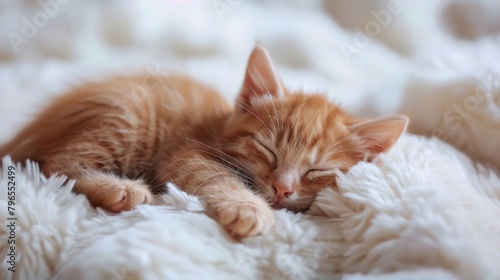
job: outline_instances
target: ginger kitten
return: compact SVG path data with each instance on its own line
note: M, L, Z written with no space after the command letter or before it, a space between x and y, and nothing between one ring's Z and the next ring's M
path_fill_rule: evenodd
M0 155L10 154L15 161L30 159L38 161L44 174L60 173L76 179L75 191L86 195L92 205L116 212L128 210L137 205L151 202L153 194L165 191L165 182L172 182L183 190L200 198L217 221L233 236L241 238L264 233L273 225L273 215L271 207L302 211L307 209L320 189L335 185L335 170L345 172L360 160L369 160L391 148L406 128L409 119L398 115L371 120L361 120L354 118L321 95L307 95L301 92L291 92L284 87L277 76L267 52L258 45L250 56L243 85L234 107L213 90L190 79L178 76L153 77L157 82L153 84L147 82L151 77L119 77L102 83L88 84L58 98L14 139L0 150Z

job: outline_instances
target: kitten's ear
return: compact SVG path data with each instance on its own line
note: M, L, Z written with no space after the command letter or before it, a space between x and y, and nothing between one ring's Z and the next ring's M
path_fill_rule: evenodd
M406 116L400 115L394 115L392 116L384 117L357 123L350 126L349 129L352 135L354 143L353 147L356 151L357 155L363 160L371 160L379 154L388 151L405 131L407 127L409 120Z
M244 82L240 93L237 99L238 107L244 111L243 107L249 109L251 106L252 99L264 96L265 95L270 95L274 97L278 97L284 94L281 83L275 71L269 55L265 49L261 46L257 45L252 52L248 61Z

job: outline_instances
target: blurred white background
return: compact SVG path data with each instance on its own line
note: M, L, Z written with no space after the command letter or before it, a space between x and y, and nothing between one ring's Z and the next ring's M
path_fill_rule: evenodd
M268 49L285 84L291 88L323 92L359 116L375 116L399 112L409 115L412 119L411 132L430 135L440 128L445 128L448 141L481 159L499 147L480 152L474 150L490 132L499 130L500 94L489 94L488 101L476 106L465 115L454 109L455 104L462 104L480 88L488 87L488 91L498 92L500 65L500 1L428 0L413 1L383 0L368 1L314 0L211 0L207 1L185 0L103 0L18 0L0 2L0 142L7 140L53 96L85 81L103 79L111 75L153 71L165 73L183 72L215 87L230 100L236 95L241 84L248 55L256 43L261 43ZM478 135L475 143L453 140L470 133ZM447 120L446 115L450 108L460 121L460 128L456 129L456 122ZM474 121L478 118L483 120L479 127Z
M0 145L15 135L54 96L88 81L104 80L107 76L146 72L185 73L218 89L228 99L234 99L243 80L246 59L257 42L268 48L279 74L290 89L322 92L359 117L374 117L399 112L411 117L410 133L440 137L481 163L492 163L500 175L500 0L0 0ZM200 263L201 271L253 271L275 265L270 274L282 270L292 274L303 269L305 262L316 263L327 272L344 267L350 270L385 262L385 269L396 270L400 261L406 269L414 268L413 262L433 263L440 258L455 270L481 276L481 270L498 267L498 236L494 227L482 226L498 218L494 211L497 201L482 199L497 196L498 176L449 155L446 145L436 145L437 141L425 141L416 137L401 141L413 156L401 169L417 175L396 177L401 173L390 171L378 177L369 172L352 181L351 195L356 188L366 190L374 184L405 191L404 195L387 196L382 186L360 196L346 196L357 209L351 213L336 204L329 222L338 220L338 216L355 217L337 228L325 223L317 239L326 245L324 259L309 258L314 246L307 242L315 235L316 226L307 222L307 215L289 216L281 211L277 238L255 240L247 249L227 242L213 222L205 223L201 214L186 217L188 206L183 206L178 216L148 212L146 223L125 223L127 217L136 217L142 221L144 216L126 216L121 220L99 219L80 202L70 200L58 195L63 192L29 194L43 188L28 188L15 208L28 218L20 227L29 229L18 241L37 245L17 247L26 250L17 256L28 257L27 269L48 274L57 268L64 273L101 273L101 269L115 268L125 262L125 269L153 275L175 266L180 271L193 272L186 255ZM391 279L429 279L424 272L422 275L394 275ZM365 208L373 224L355 212ZM355 246L347 246L349 242L367 238ZM187 198L178 194L168 203ZM374 248L365 258L362 251ZM344 279L362 279L359 274ZM337 201L325 195L325 202ZM281 258L290 251L293 258ZM393 187L397 182L407 189ZM463 173L470 168L474 176ZM385 270L375 268L377 275ZM157 241L156 236L168 236Z

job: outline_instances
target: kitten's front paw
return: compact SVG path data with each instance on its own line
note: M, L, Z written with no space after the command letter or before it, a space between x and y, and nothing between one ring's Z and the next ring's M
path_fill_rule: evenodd
M130 210L136 206L142 204L148 204L152 202L152 195L147 186L143 185L142 183L130 180L126 180L119 185L115 186L115 191L109 193L109 198L103 206L108 209L114 212L119 212L126 211Z
M274 223L274 216L272 210L264 202L261 204L249 202L244 202L240 204L227 205L219 211L218 220L221 225L233 236L237 238L245 238L266 233Z

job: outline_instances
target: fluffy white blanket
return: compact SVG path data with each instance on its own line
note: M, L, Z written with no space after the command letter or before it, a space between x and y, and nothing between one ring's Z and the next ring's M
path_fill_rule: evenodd
M256 41L266 45L286 85L312 90L321 90L356 114L367 117L400 112L411 116L410 132L443 138L461 151L437 139L406 135L391 152L372 163L360 163L339 179L340 194L327 190L320 194L311 211L313 215L275 211L277 223L269 235L247 239L242 243L233 242L204 212L198 201L170 186L170 194L156 199L155 206L143 206L121 215L110 215L90 207L85 198L72 194L61 178L42 178L34 163L23 169L17 166L15 206L16 274L9 271L10 235L8 205L8 167L15 165L7 158L3 159L0 178L0 254L0 279L189 279L197 275L205 279L304 279L319 278L368 279L500 279L500 226L497 221L500 214L500 92L499 3L495 1L372 1L368 3L340 1L191 1L187 0L127 1L42 1L21 0L0 2L0 58L6 62L0 65L0 143L9 139L53 96L89 79L101 79L117 73L182 71L214 86L228 98L233 98L240 85L247 56ZM16 35L25 40L11 41Z
M321 278L328 279L342 272L377 274L401 270L412 271L419 268L440 268L442 271L421 271L412 277L438 277L434 279L453 279L453 274L465 279L498 279L500 275L500 226L497 221L500 214L500 178L490 170L475 166L464 156L446 144L436 140L431 141L415 136L406 136L389 154L382 156L374 163L360 163L339 179L340 194L329 189L321 192L310 212L321 216L294 214L283 210L275 212L277 223L268 235L247 239L240 243L232 241L216 223L203 213L203 207L198 200L170 186L170 194L158 198L154 206L145 205L129 212L113 215L91 208L85 198L71 193L71 184L63 187L64 178L42 178L35 163L23 170L18 165L16 173L15 215L17 219L15 235L4 227L0 231L2 251L6 256L8 236L13 235L16 241L16 274L7 271L6 258L2 263L2 279L44 279L52 277L56 279L190 279L195 276L211 279L301 279ZM3 159L1 186L7 186L9 166L15 166L8 157ZM0 196L0 205L7 205L8 198L5 191ZM2 210L1 222L8 223L6 216ZM362 276L350 276L356 280Z

